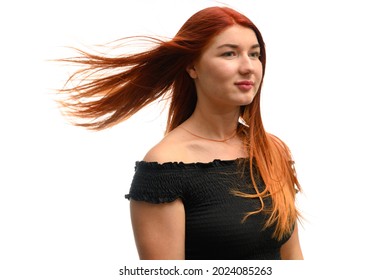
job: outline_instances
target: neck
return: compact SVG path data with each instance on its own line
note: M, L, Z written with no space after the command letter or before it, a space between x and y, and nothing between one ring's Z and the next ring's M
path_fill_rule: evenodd
M185 122L183 127L195 134L206 138L215 139L227 139L236 133L237 128L239 116L239 109L234 111L224 112L205 112L198 108L196 108L194 112L190 118Z

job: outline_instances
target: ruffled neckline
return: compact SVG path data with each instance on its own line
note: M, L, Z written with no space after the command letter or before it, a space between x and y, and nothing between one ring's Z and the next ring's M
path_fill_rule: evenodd
M242 163L248 160L248 158L238 158L236 159L225 160L217 159L212 160L214 161L208 162L166 162L162 163L154 162L140 161L136 161L136 168L141 167L143 167L155 169L180 169L203 168L218 167L235 165L241 163Z

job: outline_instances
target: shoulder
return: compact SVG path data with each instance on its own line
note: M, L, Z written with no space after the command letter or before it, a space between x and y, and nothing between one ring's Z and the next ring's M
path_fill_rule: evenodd
M277 154L278 154L283 158L290 162L292 161L293 163L293 159L291 151L287 144L282 140L278 137L273 134L269 133L267 133L267 135L269 146L272 151L274 151L274 155Z
M187 150L186 145L187 141L186 136L180 129L176 129L169 133L158 143L147 152L143 160L147 162L155 162L162 163L167 162L184 161L187 156Z
M284 150L288 152L290 152L288 145L285 142L275 135L270 133L267 133L267 136L270 141L272 145L278 146L279 148Z

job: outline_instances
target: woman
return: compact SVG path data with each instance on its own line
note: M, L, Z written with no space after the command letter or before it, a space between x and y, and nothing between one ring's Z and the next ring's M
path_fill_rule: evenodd
M69 115L79 118L74 124L97 130L112 126L128 118L145 106L155 100L170 94L170 104L166 136L148 152L143 160L136 163L136 170L130 191L126 198L130 199L131 217L136 245L141 259L303 259L299 242L297 221L299 214L295 206L295 195L300 189L289 150L283 142L264 130L260 113L260 95L266 63L265 46L260 32L248 18L234 10L224 7L210 7L198 12L188 19L173 39L166 42L154 40L156 47L145 52L114 58L93 55L83 52L81 57L67 60L87 65L87 69L80 71L69 79L74 80L78 74L87 74L113 69L124 69L112 74L90 80L90 76L84 76L84 84L62 90L66 97L60 102Z

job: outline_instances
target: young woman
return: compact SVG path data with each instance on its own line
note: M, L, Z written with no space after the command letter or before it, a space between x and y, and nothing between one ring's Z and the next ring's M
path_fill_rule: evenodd
M299 242L297 221L299 217L295 204L295 195L300 189L289 150L281 140L265 131L260 114L260 95L266 63L266 55L263 39L257 27L245 16L229 8L223 7L210 7L198 12L188 19L171 41L154 41L157 46L144 52L115 58L94 55L83 52L81 57L67 60L89 66L69 79L76 79L79 74L87 74L80 85L62 90L66 98L60 101L68 114L78 118L74 124L97 130L112 126L128 118L148 104L159 98L170 96L170 101L166 136L148 152L143 160L136 163L136 170L129 193L126 198L130 199L131 217L136 245L141 259L303 259ZM91 79L88 74L113 69L120 69L114 73Z

